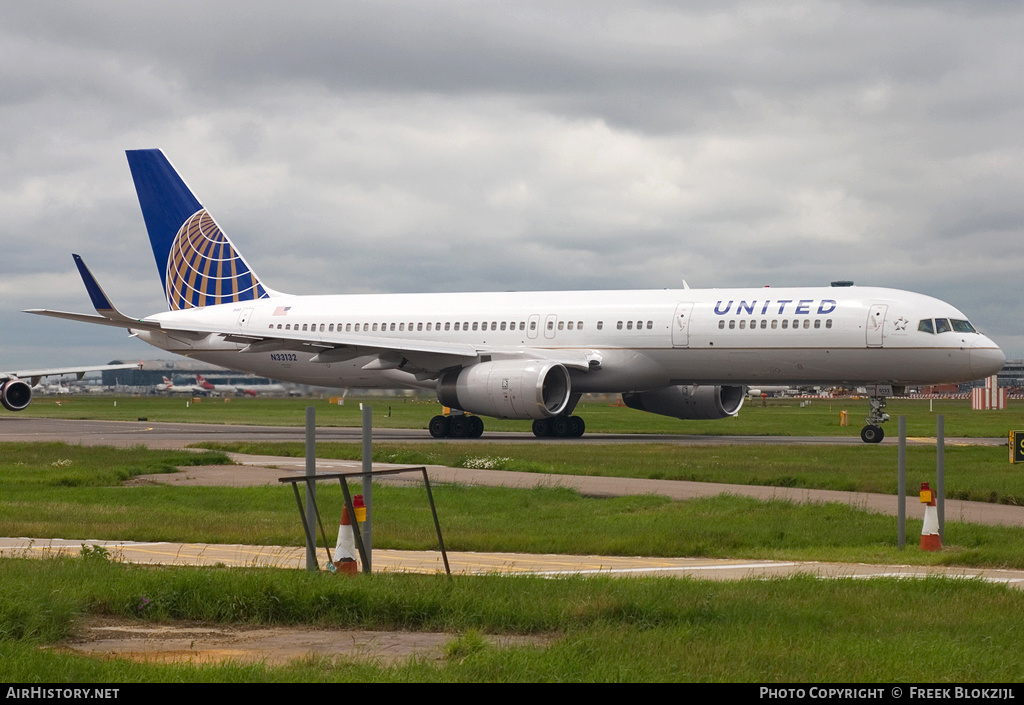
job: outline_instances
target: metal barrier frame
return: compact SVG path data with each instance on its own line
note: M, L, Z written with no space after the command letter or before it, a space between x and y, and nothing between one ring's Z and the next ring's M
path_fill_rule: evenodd
M362 471L354 472L317 474L312 477L298 476L279 478L279 483L291 483L299 511L301 521L308 545L315 544L314 538L310 535L305 513L297 484L337 479L342 488L349 516L353 518L352 525L355 542L363 566L362 573L371 573L371 565L367 557L355 513L347 478L352 477L366 478L366 474ZM426 490L446 574L450 577L451 573L429 480L425 466L372 471L371 477L379 476L421 471ZM333 564L330 547L315 497L313 497L313 507L323 540L328 562Z

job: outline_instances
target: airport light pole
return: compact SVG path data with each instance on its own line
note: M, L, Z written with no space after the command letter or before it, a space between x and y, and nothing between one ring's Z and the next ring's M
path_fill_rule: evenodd
M372 572L372 433L372 407L368 404L361 403L360 407L362 414L362 491L366 512L365 521L360 529L365 552L365 561L364 572Z
M315 453L315 407L309 405L306 409L305 469L306 483L306 522L307 526L306 561L306 567L308 571L318 571L318 565L315 554L316 550L315 539L316 534L315 489L316 460Z

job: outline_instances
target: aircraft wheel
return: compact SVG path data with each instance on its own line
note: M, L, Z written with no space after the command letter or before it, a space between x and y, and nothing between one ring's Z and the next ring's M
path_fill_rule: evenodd
M432 437L437 438L446 438L449 434L449 418L442 415L437 415L432 418L428 426L429 431Z
M582 417L572 416L570 418L572 429L571 427L570 437L579 438L583 436L585 431L585 423Z
M484 429L484 424L483 420L476 416L468 417L469 427L468 438L479 438L482 436Z
M536 437L541 438L549 436L551 427L550 422L546 419L540 419L533 421L532 428L533 433Z
M550 429L551 435L562 438L569 436L572 428L571 422L568 417L560 415L553 419L550 425Z
M884 432L881 426L870 424L863 427L861 431L862 440L866 443L880 443L884 437Z
M455 415L448 417L449 431L449 436L456 438L465 438L469 436L470 424L466 415Z

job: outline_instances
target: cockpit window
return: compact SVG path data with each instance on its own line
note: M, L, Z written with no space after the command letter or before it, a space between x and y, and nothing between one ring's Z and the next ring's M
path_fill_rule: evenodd
M963 333L977 333L977 331L969 321L961 319L954 319L938 318L936 319L924 319L919 322L918 331L933 334L939 334L952 331Z

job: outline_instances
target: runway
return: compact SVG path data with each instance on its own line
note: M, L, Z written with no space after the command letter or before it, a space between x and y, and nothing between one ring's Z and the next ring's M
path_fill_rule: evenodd
M206 441L217 442L261 441L266 442L303 442L306 434L303 427L174 423L170 422L49 419L5 415L0 418L0 442L43 442L52 441L91 445L127 446L140 444L155 448L179 448L186 444ZM500 443L580 444L653 443L691 445L735 445L754 444L777 445L864 445L858 436L756 436L657 434L612 434L590 433L579 439L537 438L528 432L488 432L480 439L447 439L435 441L425 429L390 429L374 428L374 441L398 442L438 442L467 444ZM360 442L361 428L317 426L317 440L325 442ZM997 446L1006 444L1006 438L946 438L947 445L976 445ZM908 444L934 445L934 438L910 438ZM886 437L882 444L896 444L896 437Z

